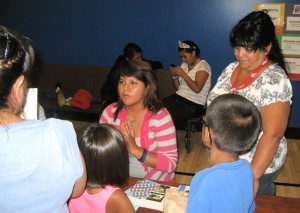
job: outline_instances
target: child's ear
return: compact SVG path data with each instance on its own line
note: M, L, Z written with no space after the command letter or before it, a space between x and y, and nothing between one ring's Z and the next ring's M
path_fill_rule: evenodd
M202 140L205 146L210 147L210 141L208 127L206 126L205 125L202 129Z
M212 142L213 144L215 139L214 135L214 132L206 126L204 126L202 130L202 139L205 146L210 147Z

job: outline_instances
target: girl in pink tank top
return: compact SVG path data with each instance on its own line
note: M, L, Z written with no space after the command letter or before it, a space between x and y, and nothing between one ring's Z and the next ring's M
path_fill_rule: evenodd
M86 163L88 177L86 190L84 192L80 197L69 200L69 209L71 213L94 212L104 212L108 213L113 212L122 212L130 213L135 211L128 197L120 188L121 187L126 184L129 176L129 159L126 145L120 132L115 128L107 124L100 124L92 123L79 135L78 144Z

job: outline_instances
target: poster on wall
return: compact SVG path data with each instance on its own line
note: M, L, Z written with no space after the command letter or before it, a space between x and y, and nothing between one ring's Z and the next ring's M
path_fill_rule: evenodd
M300 33L300 4L286 4L284 23L285 23L284 29L285 33L294 34Z
M290 80L296 80L300 81L300 4L296 4L264 3L256 3L254 7L256 11L261 10L265 10L270 15L275 26L276 30L277 37L283 54Z
M300 81L300 34L283 34L281 38L281 45L282 51L284 55L284 58L289 75L290 80L296 80Z
M300 35L298 34L280 34L282 35L277 35L278 41L279 39L279 43L281 46L282 52L284 56L291 56L300 57Z
M300 62L299 58L293 57L285 57L285 61L287 68L289 71L289 76L290 80L300 80Z
M269 3L256 3L255 6L255 11L264 10L269 14L276 28L276 33L278 34L282 34L283 32L284 20L284 16L285 4L273 3L275 4Z

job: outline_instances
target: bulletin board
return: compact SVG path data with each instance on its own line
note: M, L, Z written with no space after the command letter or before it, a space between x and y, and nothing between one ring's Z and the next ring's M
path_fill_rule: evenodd
M275 26L275 29L278 40L283 53L290 80L300 81L300 4L294 4L272 3L256 3L254 7L255 11L262 10L267 10Z

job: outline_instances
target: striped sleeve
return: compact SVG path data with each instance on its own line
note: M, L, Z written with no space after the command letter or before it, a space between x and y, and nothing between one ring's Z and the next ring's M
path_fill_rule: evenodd
M151 127L153 124L153 128L150 128L149 137L150 141L152 141L152 145L156 147L151 147L151 144L149 149L153 148L152 152L153 151L157 153L157 164L155 169L158 170L169 173L174 172L176 168L178 157L176 137L176 133L173 121L167 109L163 109L155 115L155 118L149 123ZM155 129L155 133L152 132L151 129Z
M119 120L118 118L116 123L114 120L114 114L115 110L114 105L110 105L106 107L102 113L100 117L99 123L105 123L114 125L117 128L119 128L119 125L117 125Z

